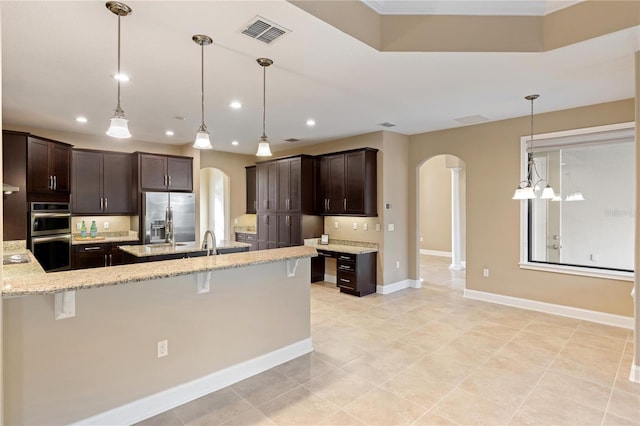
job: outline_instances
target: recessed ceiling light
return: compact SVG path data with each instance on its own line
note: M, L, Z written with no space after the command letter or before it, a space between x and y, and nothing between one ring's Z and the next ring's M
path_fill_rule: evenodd
M176 115L178 116L174 116L174 119L184 121L182 120L186 120L187 119L183 116Z
M167 130L166 132L165 130L165 135L168 136L174 136L174 132L171 130Z
M77 118L76 116L76 121L80 123L87 123L88 121L86 117L82 116L78 116Z
M316 124L315 120L311 119L309 119L306 121L306 125L311 127L316 125Z
M235 146L239 145L239 142L235 140L230 143Z
M115 74L114 73L113 78L122 82L126 82L130 81L130 80L129 76L123 73L119 73L121 74Z
M233 109L239 109L243 106L242 105L239 101L234 101L229 104L229 106Z

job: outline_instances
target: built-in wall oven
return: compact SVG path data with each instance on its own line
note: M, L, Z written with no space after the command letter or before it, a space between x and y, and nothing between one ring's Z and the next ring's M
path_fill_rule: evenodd
M30 247L33 254L46 272L60 271L70 269L71 263L71 216L69 203L41 202L32 202L30 206Z

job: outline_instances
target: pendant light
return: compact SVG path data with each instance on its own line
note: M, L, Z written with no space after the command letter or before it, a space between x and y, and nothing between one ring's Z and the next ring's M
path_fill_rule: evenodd
M519 183L512 198L516 200L531 199L537 198L535 193L539 188L539 184L546 181L539 176L533 154L533 103L540 95L536 94L525 96L525 99L531 102L531 117L530 121L531 134L528 143L530 147L526 150L528 151L527 174L526 178ZM552 199L556 196L548 182L541 194L540 199ZM534 177L536 180L534 183Z
M118 37L117 60L117 104L110 122L110 126L106 133L109 136L116 138L123 139L132 137L128 127L128 121L125 116L124 111L120 105L120 87L121 81L119 77L121 75L120 68L120 17L131 15L132 11L130 7L123 3L115 1L110 1L106 3L106 7L113 13L118 16Z
M265 131L266 115L266 67L267 67L273 64L273 60L266 58L258 58L257 61L259 65L263 67L263 106L262 135L260 138L257 151L256 156L272 156L272 155Z
M201 124L197 131L195 141L193 147L199 149L212 149L212 145L210 141L208 130L204 122L204 46L212 44L212 40L209 36L203 35L195 35L191 38L195 43L201 46L201 120L202 118Z

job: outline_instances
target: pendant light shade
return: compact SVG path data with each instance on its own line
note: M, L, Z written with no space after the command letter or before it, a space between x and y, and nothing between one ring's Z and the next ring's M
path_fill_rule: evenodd
M194 35L192 39L195 43L201 46L201 124L197 131L195 141L193 147L199 149L212 149L212 144L211 144L208 131L204 121L204 46L212 44L212 40L209 36L203 35Z
M110 121L110 126L106 133L108 136L121 139L130 138L131 134L128 128L128 121L125 116L124 111L121 107L120 102L120 88L121 80L117 78L117 105L114 111L114 114ZM118 30L117 65L117 75L121 75L120 68L120 47L121 43L120 36L120 17L131 15L132 11L130 7L123 3L115 1L110 1L106 3L106 7L113 13L118 16Z
M257 61L259 65L263 67L263 106L262 135L260 138L256 155L261 157L268 156L272 156L269 143L266 134L265 130L266 124L266 68L274 63L272 60L267 58L258 58Z
M516 189L512 199L517 200L535 199L537 196L535 192L539 190L539 184L543 182L547 183L544 188L539 199L554 199L555 195L554 191L550 185L543 179L539 175L533 155L533 101L539 97L539 95L535 94L526 96L525 99L531 102L531 132L528 144L530 147L528 151L527 174L525 179L521 181Z

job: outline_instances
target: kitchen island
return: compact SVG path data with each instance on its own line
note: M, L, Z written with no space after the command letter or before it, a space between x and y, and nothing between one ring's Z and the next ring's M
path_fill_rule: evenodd
M131 424L236 382L311 351L310 324L310 258L317 254L312 247L292 247L279 249L51 273L46 274L34 270L3 279L4 315L4 344L5 423L10 424ZM75 292L75 315L65 319L55 320L55 297ZM158 347L167 341L168 356L158 357Z

